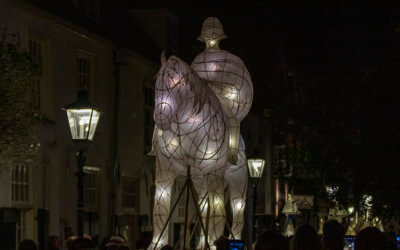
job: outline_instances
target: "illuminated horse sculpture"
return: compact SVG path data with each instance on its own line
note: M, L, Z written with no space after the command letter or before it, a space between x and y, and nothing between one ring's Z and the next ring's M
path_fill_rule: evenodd
M224 188L228 184L230 195L230 202L233 220L231 230L234 238L239 239L243 226L244 220L243 215L245 204L247 184L247 171L243 140L240 138L238 154L236 164L232 164L228 162L229 143L228 120L215 93L201 77L187 64L175 56L171 56L167 62L163 54L161 61L162 65L157 77L155 87L155 104L154 117L156 125L153 140L153 153L156 157L155 197L153 213L153 240L149 249L159 248L168 243L168 230L162 232L170 213L172 189L174 181L177 176L186 176L188 165L191 170L191 177L199 198L198 202L202 210L202 219L205 223L207 217L208 233L208 241L210 245L223 234L225 225ZM204 233L198 244L198 248L204 248Z

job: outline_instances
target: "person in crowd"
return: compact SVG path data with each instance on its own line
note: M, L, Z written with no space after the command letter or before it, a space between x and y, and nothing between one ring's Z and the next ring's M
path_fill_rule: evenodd
M64 229L64 240L66 240L72 236L73 236L73 232L71 227L69 226L65 226Z
M127 246L125 245L121 245L117 247L117 250L129 250L131 249Z
M87 238L78 238L74 240L72 244L72 250L95 250L96 248L96 246L94 242Z
M151 243L152 237L152 233L148 232L142 232L138 240L137 240L135 245L136 249L141 250L147 249L148 247Z
M378 228L374 227L366 227L357 234L355 242L355 250L386 250L389 245L385 237L385 236Z
M308 225L302 225L297 229L295 234L292 240L291 241L291 245L290 249L293 250L320 250L321 248L320 240L315 230L312 226Z
M110 236L105 236L107 237L104 237L100 245L100 246L99 250L107 250L106 244L107 244L110 238Z
M66 242L66 246L68 250L73 250L73 242L79 237L75 236L69 236L71 237L67 238Z
M214 243L216 247L217 250L228 250L228 238L224 236L220 236Z
M257 240L255 247L255 250L287 250L289 249L289 245L284 236L277 232L276 231L268 230L260 235L260 236Z
M54 235L50 236L49 235L48 242L48 250L59 250L60 248L60 240L58 236Z
M341 224L336 220L328 220L323 226L323 234L322 245L322 249L327 250L343 250L344 246L344 234L345 234L343 225Z
M29 239L26 239L22 241L19 245L18 250L37 250L37 245L34 241Z
M387 230L384 234L388 243L388 250L397 249L396 236L396 232L395 234L393 225L390 225Z
M125 239L120 236L111 236L109 239L108 243L106 244L107 250L115 250L120 246L125 244Z
M174 248L172 246L168 245L164 245L160 250L173 250Z
M257 241L253 241L255 242L252 242L251 246L251 250L255 250L255 247L257 243Z

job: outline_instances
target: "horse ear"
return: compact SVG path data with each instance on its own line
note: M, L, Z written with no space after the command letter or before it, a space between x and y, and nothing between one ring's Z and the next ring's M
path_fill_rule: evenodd
M164 50L161 54L161 59L160 57L161 61L161 64L162 66L166 64L166 59L165 52Z

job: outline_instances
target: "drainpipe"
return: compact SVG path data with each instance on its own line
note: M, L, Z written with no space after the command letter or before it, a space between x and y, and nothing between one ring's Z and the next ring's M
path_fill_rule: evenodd
M120 73L120 68L121 64L118 60L119 47L113 51L113 62L114 70L113 74L114 80L114 87L112 103L112 118L110 148L110 172L111 176L110 185L110 193L109 216L109 236L115 235L116 221L116 208L117 196L116 188L119 181L119 175L118 152L118 138L119 102Z

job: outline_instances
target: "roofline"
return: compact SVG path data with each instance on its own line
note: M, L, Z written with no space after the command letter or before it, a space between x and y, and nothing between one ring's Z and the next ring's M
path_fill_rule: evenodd
M54 22L58 27L62 29L80 36L81 38L93 41L97 43L103 47L113 50L119 49L123 48L125 51L129 52L130 55L135 57L140 60L143 60L151 66L158 67L159 65L150 59L137 53L131 49L127 47L122 47L113 41L108 39L89 30L74 24L67 20L49 12L43 10L33 5L22 0L2 0L5 2L25 12L26 14L31 15L36 14L38 17L47 19Z

